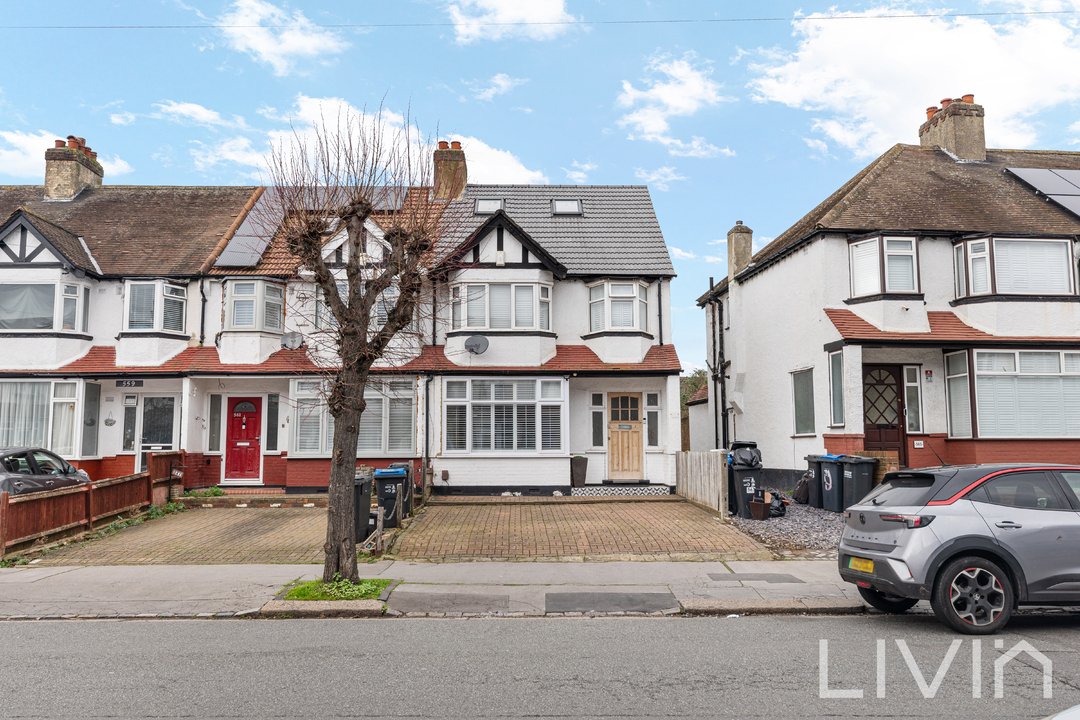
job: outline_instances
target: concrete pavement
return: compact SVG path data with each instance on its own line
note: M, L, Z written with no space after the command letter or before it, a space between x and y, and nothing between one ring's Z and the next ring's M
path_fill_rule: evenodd
M854 586L841 582L834 562L809 560L780 561L682 562L495 562L431 563L387 560L360 566L361 577L398 580L386 603L388 614L446 616L491 614L525 616L628 613L671 614L692 606L695 612L726 613L779 611L814 612L808 601L831 601L824 611L863 609ZM321 565L230 565L47 567L32 565L0 570L0 618L11 617L172 614L191 615L200 613L231 614L259 609L291 582L320 577Z

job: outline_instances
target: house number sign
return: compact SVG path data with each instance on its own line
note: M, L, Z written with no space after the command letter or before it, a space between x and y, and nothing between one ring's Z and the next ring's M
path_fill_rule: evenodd
M116 387L129 388L139 387L143 387L144 380L116 380Z

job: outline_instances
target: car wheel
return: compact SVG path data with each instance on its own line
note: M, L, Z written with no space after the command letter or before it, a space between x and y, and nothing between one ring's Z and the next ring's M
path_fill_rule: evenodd
M887 594L871 588L864 588L859 585L858 590L863 599L871 606L881 611L892 614L900 614L905 612L917 604L918 599L908 598L896 595Z
M939 573L932 595L931 604L936 616L942 623L959 632L967 634L993 634L1000 630L1010 619L1015 599L1015 591L1007 573L997 564L984 558L971 556L959 558L951 562Z

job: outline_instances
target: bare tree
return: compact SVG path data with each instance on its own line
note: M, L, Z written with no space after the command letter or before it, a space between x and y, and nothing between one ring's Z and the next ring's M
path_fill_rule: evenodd
M432 295L427 273L435 261L445 203L432 199L432 147L409 122L390 121L381 110L373 114L346 112L307 131L295 131L271 151L268 164L275 196L266 206L279 238L302 265L302 275L316 286L325 318L320 335L334 358L323 367L324 395L334 423L323 580L332 581L337 574L352 581L358 580L353 509L353 491L359 423L365 408L364 392L375 365L394 365L391 351L417 322ZM325 258L327 239L346 237L333 259ZM377 221L381 236L368 232L369 220Z

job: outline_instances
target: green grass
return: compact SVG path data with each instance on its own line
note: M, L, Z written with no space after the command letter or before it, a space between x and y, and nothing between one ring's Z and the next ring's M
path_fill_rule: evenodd
M211 487L203 490L190 490L186 492L186 496L193 497L217 497L225 495L225 491L219 487Z
M321 579L302 583L289 590L284 599L305 601L377 599L381 593L392 581L388 579L375 579L361 580L357 585L335 574L335 581L330 583L324 583Z

